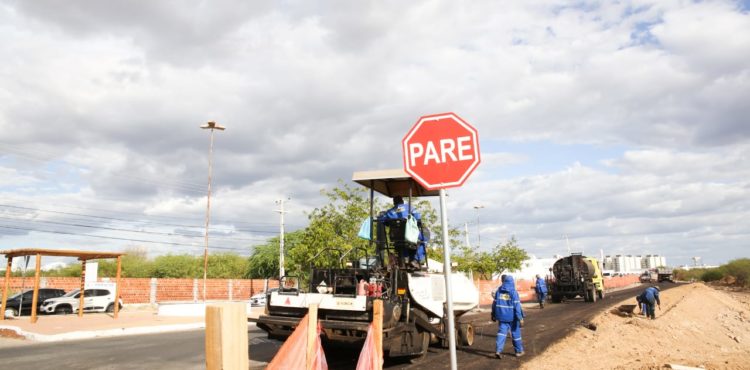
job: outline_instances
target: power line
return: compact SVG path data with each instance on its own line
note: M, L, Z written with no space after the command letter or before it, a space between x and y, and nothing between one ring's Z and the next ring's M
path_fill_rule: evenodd
M108 220L115 221L132 222L136 222L176 227L195 228L202 227L198 225L186 225L149 221L132 220L114 217L100 216L90 215L77 213L58 211L35 208L26 207L4 204L0 204L0 207L12 208L17 209L51 213L64 215L85 217ZM275 234L275 231L254 230L248 229L241 229L217 228L208 228L215 231L239 231L263 234Z
M118 231L138 233L155 235L174 236L189 238L203 238L203 236L191 235L143 230L136 230L117 228L102 226L87 225L43 220L27 220L0 216L0 219L2 219L19 222L29 222L51 224L55 225L79 227L97 229L114 231ZM243 241L265 241L268 239L250 238L234 238L219 234L213 236L230 240Z
M145 240L99 235L84 234L60 231L35 229L18 227L0 225L0 228L25 231L47 233L89 237L124 241L145 243L162 244L194 248L203 248L203 245L195 245L171 242L162 242L149 240ZM248 250L244 248L215 246L214 249L233 250L241 250L245 251Z
M116 211L110 209L106 209L55 204L59 207L79 209L85 210L98 211L109 213L132 215L143 217L143 213L138 212ZM278 225L276 223L270 222L252 222L232 220L227 220L217 219L216 222L221 223L242 224L246 225L261 226L263 225L272 226ZM195 218L174 216L148 215L146 216L150 218L160 218L170 220L180 220L201 222L200 218ZM169 226L194 227L191 225L176 225L168 223L161 223L158 221L147 221L150 222L157 223ZM107 217L87 214L70 213L74 215L80 215L86 217ZM62 211L45 210L40 208L31 208L31 210L47 211L52 212L64 212ZM0 197L0 200L9 201L13 201L13 199L5 198ZM9 207L24 208L19 206L8 204ZM136 221L131 220L119 219L117 220L126 221ZM27 200L23 201L27 203L31 201ZM268 233L275 233L273 230ZM301 225L293 225L302 227ZM144 222L139 220L137 222ZM4 206L1 203L0 206Z

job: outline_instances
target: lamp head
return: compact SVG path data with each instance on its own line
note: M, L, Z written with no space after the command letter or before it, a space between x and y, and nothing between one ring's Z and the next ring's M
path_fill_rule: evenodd
M210 121L205 124L201 126L199 126L203 129L208 129L225 130L225 127L222 126L217 124L213 121Z

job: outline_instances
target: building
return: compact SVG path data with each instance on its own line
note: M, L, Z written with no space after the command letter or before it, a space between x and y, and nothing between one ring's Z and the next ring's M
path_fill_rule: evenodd
M507 274L512 276L517 280L527 280L534 281L537 274L543 277L545 277L551 274L550 270L555 262L563 256L556 255L551 258L539 258L530 254L528 259L523 261L520 270L511 272L503 272L503 274ZM494 274L492 279L499 279L501 274Z
M665 257L655 254L651 254L647 255L608 255L603 258L603 269L625 274L634 273L639 273L646 269L651 269L663 266L667 266Z

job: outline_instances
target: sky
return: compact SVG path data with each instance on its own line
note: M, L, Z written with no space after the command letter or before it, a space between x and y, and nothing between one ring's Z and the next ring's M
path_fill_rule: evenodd
M478 129L482 162L463 186L449 190L447 206L450 226L469 229L469 242L485 251L515 236L520 246L540 258L579 250L587 254L661 254L673 265L689 263L696 256L709 265L749 256L750 224L750 1L619 1L615 2L379 1L124 1L6 1L0 2L0 214L0 249L35 248L106 250L145 250L151 257L168 253L203 254L210 133L198 127L211 120L227 128L214 134L210 251L250 254L252 247L279 233L278 199L284 199L286 231L304 228L310 211L327 203L319 191L349 182L354 171L402 167L401 139L422 115L454 112Z

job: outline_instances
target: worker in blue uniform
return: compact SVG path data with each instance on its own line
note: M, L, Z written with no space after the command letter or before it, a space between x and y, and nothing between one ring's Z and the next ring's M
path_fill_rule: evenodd
M655 319L655 305L658 305L660 310L660 301L659 294L660 288L657 286L647 287L641 294L640 297L642 302L646 304L646 315L651 319Z
M538 274L536 275L535 292L541 309L543 309L546 297L548 292L545 280Z
M420 230L418 241L416 245L411 244L413 247L404 247L400 248L400 258L409 258L409 264L416 269L420 268L426 256L426 245L430 238L429 231L422 225L420 212L413 209L410 204L405 204L402 196L395 196L393 199L393 207L382 213L378 218L379 224L388 225L391 220L406 220L410 214L412 215L417 222ZM397 241L403 242L403 235L394 235L391 232L391 239Z
M524 355L524 351L521 334L521 328L524 322L524 316L519 295L515 287L515 283L513 277L509 275L503 275L502 285L498 289L495 294L492 311L492 321L498 321L499 325L496 340L496 351L495 355L498 359L502 358L502 351L504 347L508 331L510 331L516 358Z

